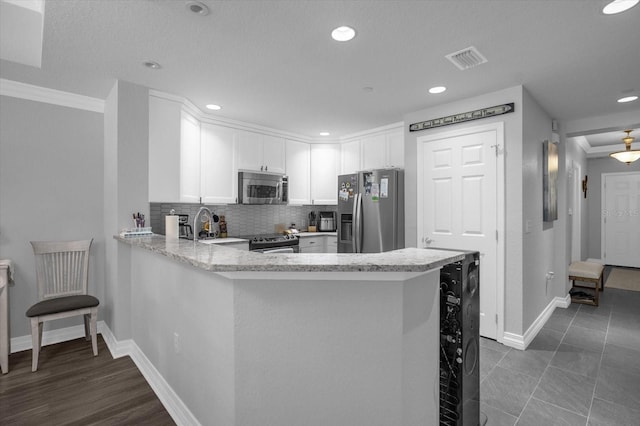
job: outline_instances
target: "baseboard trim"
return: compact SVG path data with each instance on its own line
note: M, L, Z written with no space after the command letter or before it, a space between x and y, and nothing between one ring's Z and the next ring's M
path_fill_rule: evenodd
M554 312L556 307L562 308L566 308L570 306L571 302L570 296L568 295L565 297L556 297L549 302L549 303L522 336L514 333L505 332L503 336L503 344L510 347L520 350L525 350L535 338Z
M118 358L129 355L174 421L180 426L200 426L201 424L141 350L132 339L118 341L104 321L98 321L97 326L98 331L102 336L113 358ZM43 332L43 346L62 342L79 338L84 336L84 325L70 327ZM11 338L12 353L32 349L31 335Z

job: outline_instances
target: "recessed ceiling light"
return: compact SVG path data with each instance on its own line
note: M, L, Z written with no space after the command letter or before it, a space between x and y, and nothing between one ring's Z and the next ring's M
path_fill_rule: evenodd
M620 13L625 11L633 7L640 2L640 0L614 0L606 5L603 9L603 13L607 15Z
M322 136L328 136L331 134L328 132L320 132L319 135Z
M432 87L427 91L432 94L436 94L443 93L445 90L446 92L446 87L442 86L434 86L436 87Z
M638 96L632 95L633 96L628 96L621 98L616 101L619 103L625 103L634 101L638 99Z
M209 8L204 3L197 1L187 1L185 5L188 10L196 14L203 16L205 16L209 14Z
M206 107L207 109L212 110L220 110L221 108L221 106L214 104L207 104Z
M142 64L146 67L152 69L157 70L161 68L161 65L158 63L154 61L146 61Z
M337 41L348 41L354 38L356 33L354 29L350 27L346 26L341 26L334 29L331 33L332 38Z
M369 86L365 86L367 87L363 87L362 90L365 92L373 92L374 90L374 88Z

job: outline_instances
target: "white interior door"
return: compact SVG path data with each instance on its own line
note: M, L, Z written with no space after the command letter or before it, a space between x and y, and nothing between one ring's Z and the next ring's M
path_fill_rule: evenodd
M499 287L498 282L503 280L498 276L499 252L499 236L498 232L500 219L498 204L498 154L503 143L502 123L438 134L418 139L418 231L424 247L480 251L480 335L494 339L498 339L498 315L502 316L502 310L498 311Z
M603 174L602 203L603 207L602 222L602 237L603 257L604 264L640 268L640 172Z

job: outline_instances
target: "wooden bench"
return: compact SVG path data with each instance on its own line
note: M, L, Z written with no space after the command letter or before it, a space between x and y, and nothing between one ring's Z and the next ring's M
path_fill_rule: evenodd
M578 262L573 262L569 267L569 278L572 282L572 288L570 293L576 293L572 291L577 288L594 290L592 297L578 297L578 295L571 294L572 303L576 303L587 304L595 306L599 306L599 291L604 291L603 273L604 269L603 265L599 263L588 261L580 261ZM582 285L577 285L575 281L582 282L593 283L595 287Z

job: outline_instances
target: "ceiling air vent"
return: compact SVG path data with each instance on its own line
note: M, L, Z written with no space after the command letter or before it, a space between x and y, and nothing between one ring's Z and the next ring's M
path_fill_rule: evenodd
M456 52L446 55L446 58L450 60L455 66L461 70L469 69L488 61L475 47L472 46Z

